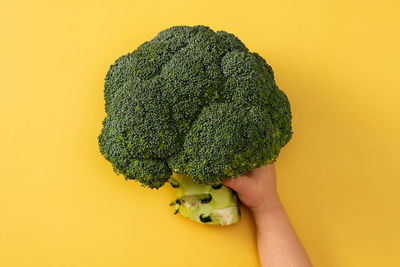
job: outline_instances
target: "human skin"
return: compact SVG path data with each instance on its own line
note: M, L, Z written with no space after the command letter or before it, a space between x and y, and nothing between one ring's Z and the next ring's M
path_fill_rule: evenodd
M253 214L255 220L257 231L257 243L261 267L308 267L312 265L282 205L277 192L275 164L270 164L253 170L246 174L235 179L224 179L222 183L237 192L240 201L250 209Z

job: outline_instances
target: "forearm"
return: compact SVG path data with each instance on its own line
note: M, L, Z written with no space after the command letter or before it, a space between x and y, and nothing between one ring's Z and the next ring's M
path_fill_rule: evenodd
M268 205L266 205L262 208L253 211L257 229L257 236L258 248L261 265L263 267L283 267L307 267L312 266L304 249L298 238L280 201L277 195L269 198Z

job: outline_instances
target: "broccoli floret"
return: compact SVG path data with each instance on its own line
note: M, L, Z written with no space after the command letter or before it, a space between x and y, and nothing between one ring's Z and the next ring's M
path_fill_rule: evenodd
M174 26L161 32L151 40L144 43L131 53L125 55L116 60L106 75L104 92L106 116L103 122L103 129L98 139L101 153L112 163L115 172L123 174L125 178L139 181L145 186L152 188L160 188L174 175L183 175L179 183L204 186L208 189L194 194L179 191L180 199L196 200L196 210L182 215L201 222L212 224L225 224L220 221L215 222L215 213L225 214L225 208L232 208L232 214L240 217L236 199L231 196L229 203L223 207L214 201L221 202L221 197L216 197L214 187L220 187L222 179L229 177L234 178L253 169L275 161L281 149L292 137L290 104L284 92L279 89L275 82L273 70L260 55L249 51L237 37L224 31L215 32L208 27L200 25L195 27L183 26ZM205 203L203 197L211 196L210 203ZM204 208L212 202L212 209ZM197 214L201 211L208 210L203 214ZM229 189L222 186L224 192Z

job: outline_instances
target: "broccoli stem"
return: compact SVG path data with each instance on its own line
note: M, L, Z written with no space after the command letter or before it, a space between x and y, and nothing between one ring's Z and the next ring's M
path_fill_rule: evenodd
M241 219L240 211L236 194L228 187L221 185L211 185L199 184L193 180L190 176L183 174L173 173L170 179L170 182L177 194L177 199L170 204L176 206L175 214L179 213L188 218L194 221L206 224L215 225L228 225L236 223Z

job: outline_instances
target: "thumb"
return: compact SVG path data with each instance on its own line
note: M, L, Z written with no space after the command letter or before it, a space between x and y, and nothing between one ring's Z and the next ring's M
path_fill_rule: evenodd
M238 193L241 193L242 189L244 186L246 182L246 177L242 176L240 176L236 178L227 178L223 180L222 179L222 184L230 188Z

